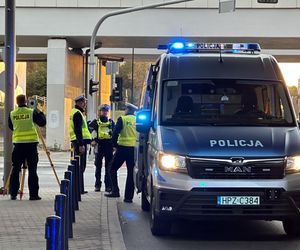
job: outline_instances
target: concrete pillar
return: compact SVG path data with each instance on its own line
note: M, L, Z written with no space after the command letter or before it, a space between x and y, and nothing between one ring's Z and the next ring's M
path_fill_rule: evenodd
M47 127L46 142L48 147L60 150L70 149L69 130L69 119L71 110L74 104L73 98L83 93L83 56L71 52L68 48L67 41L64 39L48 39L47 64Z

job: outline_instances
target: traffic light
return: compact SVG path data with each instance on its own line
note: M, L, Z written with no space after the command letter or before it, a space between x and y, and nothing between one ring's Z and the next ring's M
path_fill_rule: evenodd
M99 82L95 82L91 79L90 78L89 85L89 94L92 95L93 93L98 91L98 87L95 86L99 85Z
M112 94L110 98L110 101L113 102L118 102L122 101L122 97L120 91L116 88L112 90Z
M111 102L119 102L123 100L123 81L122 77L116 77L115 81L116 85L116 87L112 90L112 94L110 98Z
M115 81L116 85L117 90L118 89L122 89L123 85L123 78L121 77L116 77Z

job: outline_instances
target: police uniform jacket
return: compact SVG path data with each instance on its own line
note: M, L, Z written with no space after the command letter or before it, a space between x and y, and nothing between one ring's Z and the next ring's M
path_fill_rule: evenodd
M32 117L33 123L37 124L40 127L42 127L46 125L46 118L43 112L38 112L37 110L33 110ZM9 128L13 131L14 130L13 123L10 116L9 115L8 124ZM27 105L23 104L25 105L21 105L17 108L28 108ZM32 142L35 143L39 143L37 142Z
M112 138L108 139L100 139L98 133L99 127L98 120L101 119L99 120L103 123L109 122L110 123L109 128L112 132L114 129L115 125L114 121L105 116L100 116L100 118L98 119L93 120L89 125L90 130L95 130L97 133L97 138L95 138L95 140L99 145L106 144L112 144ZM111 131L111 135L112 137L112 133Z
M74 131L74 132L76 136L76 140L72 140L72 142L74 142L78 143L79 146L82 146L86 144L90 143L91 140L89 139L83 139L82 127L83 123L84 122L81 114L79 113L81 112L77 112L73 115ZM79 110L83 113L84 111L82 108L77 105L75 105L75 108Z
M112 138L114 148L115 147L120 146L133 147L135 146L136 136L136 129L134 112L130 113L127 114L127 115L119 117L114 130ZM125 124L122 123L125 121L133 124L131 124L126 128ZM125 129L126 131L122 130Z

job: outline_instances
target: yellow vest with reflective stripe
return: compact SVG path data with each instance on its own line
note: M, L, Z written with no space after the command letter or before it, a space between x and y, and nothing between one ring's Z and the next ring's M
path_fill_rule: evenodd
M38 136L33 119L33 109L26 107L19 107L12 111L11 110L10 116L13 126L13 143L28 143L37 142L39 141Z
M122 121L123 125L123 128L120 133L118 139L118 145L123 146L134 147L136 143L136 117L133 115L127 115L125 116L121 116Z
M87 122L85 117L79 109L75 108L73 108L71 112L70 119L69 131L70 135L70 140L73 141L77 139L76 136L74 129L74 123L73 118L75 114L75 113L79 112L81 114L82 118L82 133L83 139L91 139L91 135L88 129Z
M111 129L110 125L111 127L111 122L109 120L106 122L101 122L101 120L99 119L97 120L98 126L98 138L101 139L110 139L112 138L111 133L112 133Z

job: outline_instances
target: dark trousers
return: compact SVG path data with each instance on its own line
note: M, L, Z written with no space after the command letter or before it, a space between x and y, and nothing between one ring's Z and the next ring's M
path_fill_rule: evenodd
M39 189L39 181L37 173L38 156L37 147L37 143L16 143L13 150L12 155L12 159L13 167L10 179L10 192L11 196L17 196L20 185L20 180L19 180L21 168L24 162L27 162L29 176L28 174L28 181L29 193L30 197L37 197Z
M84 193L84 172L86 168L87 154L87 144L84 144L85 148L85 152L82 154L80 154L79 149L79 145L76 141L72 142L72 147L74 150L74 156L80 156L80 176L82 185L81 186L81 193Z
M132 147L118 146L115 154L114 154L110 169L110 174L112 186L112 192L115 193L119 193L118 181L117 176L117 172L124 162L126 161L127 171L127 176L125 190L125 199L132 199L134 195L134 181L133 177L134 161L134 147Z
M99 143L98 146L98 153L96 153L95 158L95 179L96 179L95 183L95 187L101 187L102 182L101 179L101 173L103 157L105 160L105 173L104 180L105 188L111 188L111 183L109 175L109 169L111 161L113 157L113 148L111 143L107 143L103 144Z

